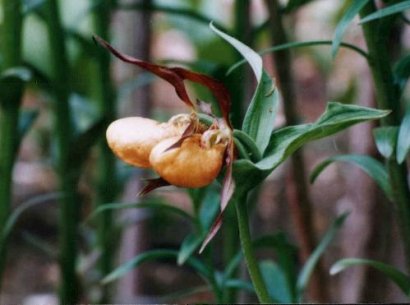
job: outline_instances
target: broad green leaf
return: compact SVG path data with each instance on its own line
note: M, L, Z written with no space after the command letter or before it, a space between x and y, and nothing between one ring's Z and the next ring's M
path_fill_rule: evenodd
M270 296L275 302L282 303L292 303L293 301L291 290L291 287L289 287L286 276L279 265L272 261L263 261L259 264L263 279L267 285L267 289Z
M284 12L286 13L290 13L296 10L302 6L309 3L310 2L312 2L312 0L289 0L285 8L284 7Z
M331 225L322 239L319 244L310 256L304 265L298 277L297 284L297 289L299 296L300 301L307 286L311 276L320 258L323 254L343 224L348 214L344 213L336 218Z
M208 232L210 227L219 211L220 211L220 207L219 203L220 199L220 191L213 184L207 188L207 190L202 200L201 205L199 212L199 219L203 232Z
M409 106L404 117L401 123L398 136L397 149L397 159L398 163L403 163L405 160L410 150L410 108Z
M211 29L235 48L247 61L250 65L254 73L257 80L257 87L244 119L242 129L245 132L254 140L261 152L265 151L269 141L270 135L274 127L274 122L277 110L279 97L278 91L269 75L263 70L263 64L261 56L250 48L234 38L224 33L217 29L211 24Z
M143 253L138 255L132 259L121 265L102 279L102 284L107 284L122 277L126 274L139 266L145 262L150 261L161 259L167 259L171 258L176 259L178 256L178 251L162 249L147 251ZM206 279L210 277L210 270L200 261L192 257L187 260L188 265L189 265L194 269L202 276Z
M345 32L347 28L354 18L359 12L369 1L370 0L353 0L355 1L351 1L351 4L347 9L342 18L339 22L335 30L332 47L332 56L335 57L338 51L343 38Z
M375 139L376 145L378 150L383 157L387 159L391 158L395 150L396 145L397 141L398 129L397 127L390 126L388 127L380 127L373 129L373 135Z
M331 275L334 275L350 267L355 266L359 266L364 265L369 266L376 269L381 272L387 277L395 283L403 292L406 296L410 296L410 277L394 267L390 265L380 262L368 259L352 258L347 258L338 261L331 267L330 272Z
M198 249L202 242L204 237L200 236L196 233L192 233L185 237L185 238L181 245L178 255L177 262L178 265L183 265L188 258Z
M268 145L270 136L274 128L274 124L279 102L279 93L270 76L264 71L262 77L262 78L257 87L254 95L246 113L242 126L242 130L248 134L252 138L253 138L258 147L261 152L264 152Z
M276 130L272 133L269 144L262 160L254 164L248 160L238 160L234 162L234 175L236 183L242 189L250 189L254 187L266 178L272 171L289 157L294 152L306 143L332 135L357 123L375 119L379 119L389 114L389 111L373 109L354 105L346 105L334 102L329 102L325 112L315 123L292 126L287 127Z
M410 76L410 54L407 55L402 57L394 66L394 75L395 83L403 90Z
M273 248L277 257L277 261L283 272L287 282L287 286L289 288L291 299L290 304L297 301L296 291L297 267L296 265L297 261L297 248L287 240L287 237L281 232L276 234L263 236L257 239L253 242L253 246L257 249L262 247L266 247Z
M258 83L261 81L263 69L263 64L262 59L259 54L258 54L253 50L249 47L236 39L223 32L219 30L211 23L210 28L218 35L225 40L235 48L247 61L251 67L254 73Z
M362 19L360 23L362 24L373 20L378 19L389 16L394 14L403 12L406 10L410 9L410 1L408 0L407 1L403 1L399 3L383 8L369 15Z
M19 121L19 140L21 141L23 138L27 133L33 124L39 113L37 110L22 110L20 114Z
M244 132L240 130L235 129L233 133L234 139L235 140L237 139L241 145L242 145L250 159L255 162L260 161L262 157L262 155L259 149L254 141Z
M392 190L389 181L389 177L387 172L383 164L373 158L369 156L363 155L338 155L327 159L316 166L316 167L311 174L310 179L312 184L319 175L327 166L336 161L348 162L358 166L364 171L376 182L390 200L392 197Z

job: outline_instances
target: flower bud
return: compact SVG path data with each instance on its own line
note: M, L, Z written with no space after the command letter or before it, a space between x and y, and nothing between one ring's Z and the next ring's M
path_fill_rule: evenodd
M174 143L178 141L179 137L170 138L162 141L154 147L150 155L150 162L154 170L164 179L171 184L182 187L195 188L202 187L208 185L218 176L223 164L223 160L226 144L221 143L212 145L206 147L201 144L201 134L194 134L183 141L180 147L173 148L169 149Z
M139 117L130 117L117 120L110 124L106 132L107 141L109 146L117 156L125 162L138 167L146 168L150 167L149 156L153 147L163 140L168 138L182 135L185 129L190 123L189 115L182 114L171 118L169 122L165 123L160 123L151 119Z

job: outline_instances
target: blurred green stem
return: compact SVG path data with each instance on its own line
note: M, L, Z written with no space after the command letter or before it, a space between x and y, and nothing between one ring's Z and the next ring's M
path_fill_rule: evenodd
M370 59L369 64L375 85L376 97L379 109L391 109L393 113L381 120L383 126L399 126L401 118L400 98L399 91L395 84L391 66L389 62L388 41L390 29L395 17L390 17L365 23L362 25ZM386 161L393 193L394 200L397 207L397 214L400 226L404 246L407 268L410 272L410 191L407 182L407 169L405 164L399 165L393 156L392 158ZM361 19L362 18L376 11L375 4L371 0L360 12Z
M105 118L110 122L114 120L115 116L115 99L113 87L110 74L110 54L104 48L98 48L97 52L97 67L95 77L100 115ZM99 154L97 178L97 190L96 208L108 203L112 202L115 198L117 188L116 187L115 158L113 154L108 147L104 138L101 138L99 145ZM111 210L100 214L97 226L97 240L98 246L101 251L101 256L99 262L99 269L102 276L106 275L112 270L115 251L114 252L115 239L113 233L113 214ZM97 9L94 10L94 26L96 34L109 41L109 29L111 17L111 0L94 0ZM102 288L102 295L99 303L110 303L110 285L104 285Z
M230 79L228 86L230 90L233 102L232 105L231 118L234 126L238 128L241 126L244 114L244 102L246 102L249 85L249 76L245 67L241 67ZM228 265L229 263L236 254L238 250L238 242L239 242L236 229L235 209L228 206L225 215L223 231L224 241L223 254L225 265ZM235 36L241 41L250 46L250 0L236 0L234 6L235 21L234 28ZM224 289L224 303L235 303L237 292L235 289ZM242 56L238 53L235 53L235 61L240 60ZM236 270L235 274L239 273Z
M306 262L316 246L312 212L312 204L306 181L306 169L303 155L303 151L301 148L291 156L291 175L288 180L288 201L291 211L291 216L296 229L296 234L301 247L301 258L303 262ZM272 53L276 70L278 75L278 84L284 100L284 111L287 125L295 125L299 123L298 115L296 109L296 99L294 87L294 80L291 71L291 54L289 48ZM271 32L272 46L283 45L288 43L287 35L285 30L283 16L281 13L281 8L278 0L267 0L266 3L269 13L270 27ZM317 266L317 272L313 278L312 276L310 293L312 299L318 302L324 302L327 298L324 271L320 264Z
M239 232L241 243L242 249L248 270L251 280L260 303L273 303L269 295L264 281L253 249L251 235L250 231L247 201L247 192L244 193L236 195L235 201L238 224Z
M7 92L2 92L0 103L0 196L0 235L3 230L11 210L12 188L12 173L18 147L18 131L19 111L23 88L21 83L11 83L7 85ZM21 65L21 35L22 23L21 2L13 0L2 0L2 4L3 18L1 26L1 36L2 40L1 47L1 55L2 57L1 70L3 72L10 68ZM2 277L5 268L7 251L7 244L6 242L0 246L0 287L1 289Z
M74 304L79 302L79 285L76 273L77 243L77 227L79 216L80 205L76 190L76 174L70 162L70 150L73 134L72 118L69 103L69 85L70 73L69 64L65 42L65 36L60 17L57 0L47 0L45 3L49 39L51 55L50 59L52 64L52 84L54 92L54 122L55 126L54 130L57 143L57 168L59 179L60 189L63 195L60 205L60 212L59 219L60 229L59 236L60 250L59 254L60 274L60 283L59 292L60 304Z

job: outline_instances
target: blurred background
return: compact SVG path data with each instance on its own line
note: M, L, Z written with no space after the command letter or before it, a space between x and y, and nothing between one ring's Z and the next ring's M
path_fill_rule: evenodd
M263 0L134 0L100 1L82 0L58 1L62 32L50 34L53 26L48 25L47 0L24 0L23 5L21 61L33 73L25 88L20 110L32 114L32 120L18 152L12 176L12 210L23 207L8 240L7 260L0 302L4 304L56 304L60 270L58 265L61 192L59 183L64 175L59 164L65 137L85 136L65 148L76 153L72 164L77 164L75 200L71 201L79 215L75 236L78 246L78 258L75 263L81 289L80 300L87 302L98 302L104 293L98 283L104 268L97 267L102 254L97 249L102 237L100 220L88 216L101 203L136 203L142 178L153 177L153 172L133 168L118 160L107 150L103 135L107 120L129 116L145 116L164 121L176 113L190 112L180 101L169 84L135 66L121 62L93 42L92 35L99 34L124 53L155 63L184 67L213 76L226 84L232 95L234 125L239 126L256 84L247 66L242 66L227 77L228 68L241 59L240 55L209 29L209 21L258 51L285 42L332 39L336 25L349 1L327 0L311 1L281 15L286 37L275 41L275 21L270 19L272 12ZM356 267L334 276L329 276L329 268L336 261L345 257L371 258L404 268L403 250L391 209L383 194L363 171L346 163L336 163L325 170L313 185L305 181L306 189L298 190L298 178L304 179L319 162L330 156L343 153L367 154L378 157L371 130L377 123L359 124L336 135L307 145L299 153L299 167L287 162L278 168L253 195L254 209L252 216L253 232L255 236L271 232L283 232L298 249L298 260L303 261L324 234L335 217L349 210L349 216L317 268L309 289L310 300L332 302L373 302L378 301L401 302L406 300L402 293L383 276L364 267ZM342 48L333 59L329 45L297 47L290 51L290 78L279 80L279 86L292 87L290 97L294 102L289 116L282 105L276 122L277 126L315 121L324 110L328 101L333 101L375 107L372 78L366 60L351 49ZM158 209L131 209L112 211L108 221L111 269L148 249L164 248L178 249L193 227L182 218ZM148 262L131 271L110 287L110 301L117 303L193 302L213 302L212 293L203 288L204 282L188 265L178 266L174 259ZM167 187L153 192L148 199L180 208L190 214L194 213L191 192L173 187ZM404 52L397 47L410 48L410 27L398 27L392 35L392 53ZM345 34L344 40L365 49L363 34L356 18ZM215 267L224 265L223 248L228 245L221 232L213 242ZM264 66L274 78L278 78L278 57L269 52L264 55ZM56 35L65 42L66 63L56 60L55 47L49 35ZM65 72L57 78L63 95L56 94L53 80L58 62L65 64ZM203 89L190 84L190 95L207 101L210 94ZM57 130L65 111L71 127L68 135ZM239 300L253 300L243 292ZM67 110L57 110L64 102L66 98ZM0 20L6 20L3 10ZM186 294L175 294L182 289ZM288 1L278 1L285 6ZM408 87L404 97L409 97Z

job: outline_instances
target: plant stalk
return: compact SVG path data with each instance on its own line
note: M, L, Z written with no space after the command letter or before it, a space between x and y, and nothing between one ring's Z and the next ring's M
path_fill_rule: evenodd
M249 220L247 202L247 194L245 191L245 194L237 196L237 200L235 200L236 209L238 224L239 232L241 243L243 253L250 277L252 282L259 301L261 303L273 303L269 295L264 281L253 249L251 235L249 225Z
M401 119L400 94L398 89L395 85L391 66L389 60L389 54L387 48L388 44L387 40L394 17L390 17L365 23L362 25L365 39L368 48L369 58L369 63L375 86L376 98L379 108L384 109L391 109L392 113L381 120L382 126L399 126ZM394 156L390 159L385 161L389 174L390 181L393 191L394 202L397 207L397 215L399 222L404 247L407 269L410 272L410 191L407 182L408 173L405 164L399 165ZM362 18L376 11L376 7L372 1L369 1L360 12L360 17Z
M99 48L97 58L97 66L95 78L98 95L98 103L100 115L105 118L110 122L114 120L115 116L115 97L110 72L110 54L105 49ZM117 192L114 155L108 147L104 138L101 138L99 145L99 153L97 179L97 189L96 208L114 200ZM97 241L101 254L98 267L102 277L112 271L115 253L114 249L115 239L113 235L113 215L112 211L106 211L99 216L97 227ZM109 40L109 28L111 17L111 1L107 0L101 1L95 0L95 4L99 8L94 10L94 26L96 33L104 39ZM102 295L99 303L110 303L111 295L111 285L104 285L102 288Z
M63 196L60 204L59 225L60 223L59 239L60 249L59 258L60 270L61 274L59 292L60 304L71 304L78 303L79 299L79 284L76 272L77 244L77 226L79 219L79 213L80 205L78 196L76 192L76 173L73 169L70 163L70 151L73 135L73 130L71 113L69 103L69 87L66 80L70 78L69 64L65 42L65 35L60 17L58 4L58 0L46 0L45 6L51 55L50 59L52 64L52 84L54 91L55 100L54 105L54 113L55 135L57 143L57 170L59 178L59 186Z
M287 193L292 217L296 228L296 232L301 248L301 258L302 262L306 262L315 247L315 236L312 211L312 204L306 180L306 168L303 156L303 150L301 148L291 156L291 174L287 182L289 189ZM298 115L296 109L296 99L294 87L294 79L291 70L291 54L289 49L285 49L272 53L278 78L277 79L284 101L284 110L287 126L299 124ZM285 29L283 17L279 1L275 0L272 1L268 0L265 2L269 12L270 27L271 31L271 38L273 46L286 44L289 43ZM318 264L317 271L311 280L310 294L312 299L318 302L324 302L327 298L325 279L325 273L321 264Z
M3 230L11 210L12 188L12 174L18 147L18 132L19 110L23 91L23 87L21 83L12 83L8 84L7 92L2 92L0 103L0 196L0 235ZM10 68L21 65L21 41L22 23L21 2L13 0L2 0L3 20L1 28L1 35L2 39L1 50L2 59L1 68L2 72ZM0 290L6 262L7 250L7 241L0 245Z
M246 67L241 67L232 77L229 82L229 85L233 103L232 104L232 114L231 118L234 126L239 128L242 123L244 115L244 104L249 94L249 74L245 68ZM223 232L224 241L223 256L225 265L228 265L231 260L236 254L238 250L238 242L239 242L236 229L237 225L236 222L235 209L229 206L225 212ZM234 31L236 37L241 41L250 46L250 34L251 30L250 19L250 0L236 0L234 4L234 14L235 18ZM237 291L234 289L224 289L224 303L236 303ZM242 56L238 53L235 53L235 61L240 60ZM237 275L238 270L234 271Z

